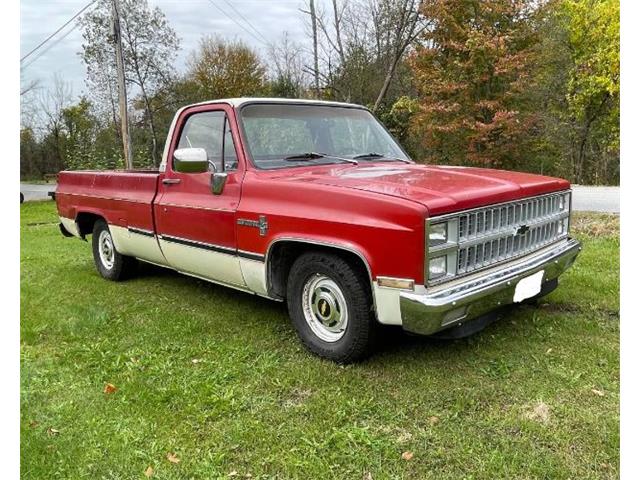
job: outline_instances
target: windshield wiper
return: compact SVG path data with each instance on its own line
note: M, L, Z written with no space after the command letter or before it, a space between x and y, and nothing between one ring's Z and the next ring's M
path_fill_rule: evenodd
M353 156L353 159L365 159L369 158L370 159L377 158L391 160L399 161L407 163L413 163L411 160L394 157L392 157L375 152L370 152L372 153L366 153Z
M347 162L353 164L358 164L358 160L338 156L315 152L307 152L305 153L297 154L284 157L284 160L289 161L304 161L324 158L335 159Z

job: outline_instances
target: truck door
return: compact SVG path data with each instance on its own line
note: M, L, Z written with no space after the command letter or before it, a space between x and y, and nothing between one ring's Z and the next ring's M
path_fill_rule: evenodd
M240 196L244 165L239 162L236 153L236 146L239 138L234 123L230 118L234 114L230 106L223 105L195 106L182 112L178 119L168 152L165 174L160 178L159 193L155 208L156 224L160 246L169 265L178 271L232 286L245 287L236 253L235 218ZM216 171L228 173L222 193L212 194L211 181L212 172L198 173L175 172L173 168L173 153L176 148L205 148L209 161L215 165Z

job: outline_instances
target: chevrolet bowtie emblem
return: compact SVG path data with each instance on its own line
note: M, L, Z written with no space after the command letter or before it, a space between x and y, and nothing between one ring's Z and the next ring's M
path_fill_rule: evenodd
M515 228L514 230L513 237L526 234L530 229L530 228L528 225L524 224Z

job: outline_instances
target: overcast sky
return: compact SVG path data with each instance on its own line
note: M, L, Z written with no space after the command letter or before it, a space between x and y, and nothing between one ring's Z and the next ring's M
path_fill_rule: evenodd
M304 6L304 0L226 0L173 0L149 0L150 5L161 7L170 24L183 40L176 67L181 70L189 53L196 48L200 37L205 34L219 35L231 39L240 39L258 49L263 46L255 37L259 38L230 7L229 3L270 41L278 40L286 30L291 39L300 42L305 41L304 15L298 10ZM72 23L39 50L26 59L21 66L21 80L23 84L37 79L42 89L48 87L54 74L58 74L71 83L74 95L80 95L85 89L85 69L77 53L81 50L82 38L79 29L72 30ZM21 57L61 26L86 4L89 0L21 0ZM240 27L216 8L211 1L245 27ZM61 38L71 30L67 37Z

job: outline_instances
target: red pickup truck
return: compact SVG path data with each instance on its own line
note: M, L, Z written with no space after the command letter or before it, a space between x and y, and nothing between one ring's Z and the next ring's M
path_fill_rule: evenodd
M62 171L55 196L63 234L84 238L91 234L96 270L107 280L121 280L134 273L137 259L288 304L291 320L302 342L315 354L343 363L358 360L370 351L382 325L398 325L415 334L463 336L484 327L499 307L546 295L557 286L557 277L574 262L581 245L569 236L571 185L563 179L500 170L417 165L367 109L358 105L319 101L247 98L211 101L181 108L173 120L158 171Z

